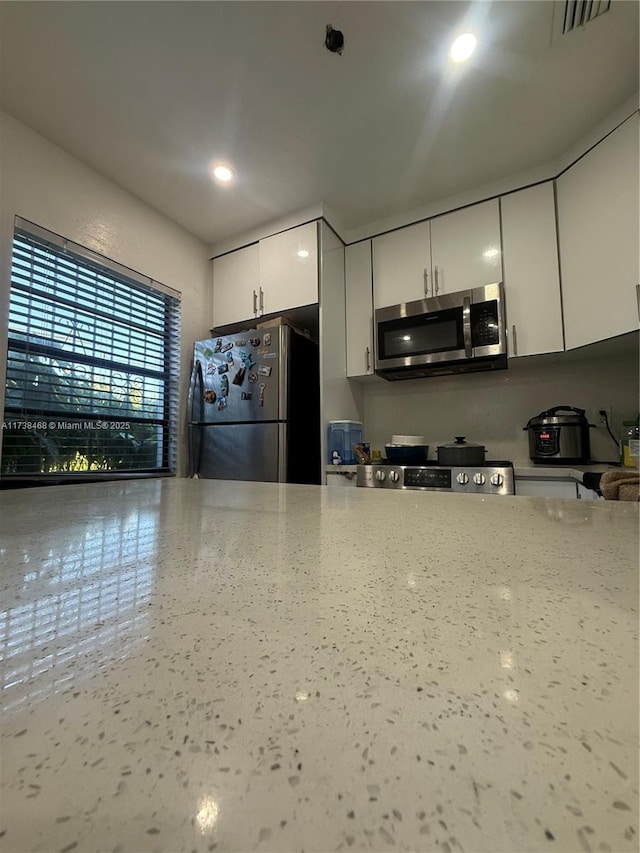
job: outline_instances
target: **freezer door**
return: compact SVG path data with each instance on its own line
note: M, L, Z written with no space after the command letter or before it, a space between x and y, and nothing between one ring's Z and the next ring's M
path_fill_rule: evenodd
M201 446L199 476L203 478L273 482L284 482L286 478L286 425L282 423L220 424L201 427Z
M222 423L256 421L274 421L286 417L286 385L287 379L286 344L289 330L283 327L270 329L252 330L197 342L195 346L194 357L201 364L203 377L203 423Z

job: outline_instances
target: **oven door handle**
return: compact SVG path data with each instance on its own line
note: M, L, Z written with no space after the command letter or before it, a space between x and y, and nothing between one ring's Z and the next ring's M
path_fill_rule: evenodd
M463 335L465 354L466 358L471 358L473 354L471 328L470 310L471 302L470 297L466 296L463 299Z

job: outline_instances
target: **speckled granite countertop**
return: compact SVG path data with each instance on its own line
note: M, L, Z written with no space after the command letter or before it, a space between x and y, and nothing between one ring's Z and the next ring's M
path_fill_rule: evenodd
M2 570L3 715L1 821L3 850L16 851L316 851L372 849L479 853L637 851L638 602L638 506L630 504L475 496L207 481L158 480L0 492L0 563Z

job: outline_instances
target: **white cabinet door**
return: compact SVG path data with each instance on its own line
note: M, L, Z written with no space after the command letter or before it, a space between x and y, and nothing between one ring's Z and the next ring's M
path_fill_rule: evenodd
M259 265L260 275L259 314L269 314L318 302L318 252L317 223L314 221L269 237L259 241Z
M477 204L431 220L431 249L434 291L436 296L502 281L502 264L498 199Z
M577 483L569 481L563 481L555 479L545 480L523 480L515 478L515 493L519 496L531 496L553 498L577 498Z
M259 248L257 243L214 259L213 264L213 326L220 326L252 319L256 316L259 285Z
M356 474L351 472L339 472L327 471L326 474L327 486L345 488L343 487L355 488L357 485L357 481Z
M373 324L371 240L366 240L346 247L345 251L346 297L346 348L347 376L353 377L373 374Z
M430 276L431 260L429 229L429 222L425 221L373 238L373 283L374 307L379 308L417 300L433 295Z
M639 241L639 151L638 116L634 115L557 179L558 222L566 348L571 349L628 332L638 328L638 305L637 300Z
M505 299L509 333L508 338L509 356L523 356L564 350L554 194L553 181L507 195L500 200L502 228Z

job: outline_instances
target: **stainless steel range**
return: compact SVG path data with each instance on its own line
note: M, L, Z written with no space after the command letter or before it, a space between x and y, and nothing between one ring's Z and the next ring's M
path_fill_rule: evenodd
M513 466L511 462L501 461L486 461L484 465L462 466L451 466L441 465L435 462L422 466L405 466L382 464L357 466L357 486L364 487L395 489L412 489L486 495L515 495Z

